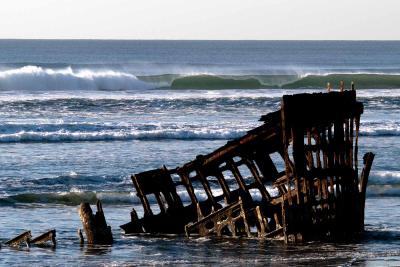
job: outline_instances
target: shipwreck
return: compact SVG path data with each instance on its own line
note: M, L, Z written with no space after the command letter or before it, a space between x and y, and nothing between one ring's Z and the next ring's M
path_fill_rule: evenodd
M344 91L341 84L341 90L336 92L289 95L283 96L280 110L262 116L260 120L264 123L240 138L231 141L208 155L199 155L192 161L173 169L164 167L132 175L132 182L143 207L143 215L140 219L134 208L131 213L131 221L120 227L128 234L151 233L168 233L204 236L242 236L264 238L280 238L288 242L302 242L310 240L346 240L357 236L364 231L364 210L368 178L374 156L371 152L364 154L362 170L359 172L358 146L360 117L363 112L363 104L357 101L355 89Z

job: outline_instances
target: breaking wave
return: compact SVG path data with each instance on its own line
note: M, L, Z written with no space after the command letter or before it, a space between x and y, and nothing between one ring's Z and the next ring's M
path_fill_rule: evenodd
M37 66L23 66L25 67L0 71L0 90L41 90L45 91L60 90L124 90L143 89L150 88L150 85L137 79L133 74L118 71L108 70L96 70L84 69L76 71L69 67L61 69L57 69L45 68Z
M181 125L175 124L135 124L122 126L118 125L75 123L62 123L58 124L4 124L0 125L0 143L39 142L55 142L110 141L137 140L224 140L238 138L245 134L247 129L251 129L255 125L245 125L234 127L225 127L221 125L215 125L211 124L207 125L202 124L198 125L185 124ZM397 123L373 123L362 126L360 134L364 136L400 136L400 125Z
M140 205L140 200L136 195L134 190L124 191L95 191L72 188L68 191L50 192L41 192L33 193L23 192L13 195L4 196L0 197L0 205L29 204L49 204L78 205L82 202L96 203L97 200L101 200L105 204L125 204ZM370 180L367 190L367 195L370 197L400 197L400 173L395 171L394 172L382 171L376 171L371 173ZM184 203L190 203L190 198L187 192L181 191L178 190L178 194ZM195 188L195 192L199 200L205 200L207 197L206 193L202 189ZM261 198L259 191L250 193L253 199L258 200ZM222 194L222 190L220 188L212 187L213 194ZM152 206L156 206L157 203L154 197L149 196L149 201ZM277 194L277 189L268 186L268 190L273 194ZM228 183L233 181L228 180Z
M122 182L127 185L126 191L121 191L121 179L109 177L93 177L81 176L73 172L69 174L71 179L68 180L68 176L37 180L31 189L24 187L24 191L9 195L2 195L0 198L0 205L29 204L35 203L38 204L49 204L78 205L82 202L94 203L99 200L106 204L128 204L139 205L141 202L132 188L131 182L125 181ZM372 171L369 180L367 192L368 196L373 197L400 197L400 172L396 171ZM196 195L199 200L207 200L207 195L201 185L194 185L194 190ZM178 188L177 192L184 203L190 203L190 198L185 189ZM222 189L218 186L216 181L216 184L211 183L212 193L218 195L222 194ZM89 189L91 183L101 185L109 188L110 190L105 190L97 191L95 188ZM250 190L251 195L254 200L260 200L261 196L259 190ZM278 194L277 189L267 185L268 191L274 195ZM154 196L149 196L149 201L152 206L156 206L157 202ZM236 184L235 179L227 177L227 181L229 186ZM30 191L39 190L38 185L43 185L44 192L37 192L31 193ZM57 185L67 186L65 188L57 187ZM115 186L120 188L110 189Z
M50 91L65 90L126 90L160 88L185 89L266 89L318 89L325 88L328 81L335 87L342 79L348 87L353 80L359 89L387 89L400 88L400 74L396 73L320 73L298 74L254 74L238 75L199 73L185 73L154 75L145 75L137 76L133 73L122 68L74 68L70 67L56 68L32 65L27 65L21 67L0 70L0 90Z
M43 203L61 204L68 205L78 205L83 202L94 203L98 200L100 200L105 204L141 204L140 200L134 191L101 191L101 192L71 188L71 190L52 193L48 192L26 193L21 193L13 195L5 196L0 197L0 205L10 205L18 203L34 203L38 204ZM178 190L177 192L183 202L186 204L192 202L187 192ZM207 195L203 189L195 188L195 193L198 199L202 201L207 199ZM249 192L254 200L261 200L261 194L258 190ZM148 199L151 205L157 206L157 202L154 196L150 195L149 194ZM218 188L213 188L213 194L222 194L222 189ZM268 187L268 190L274 194L277 194L277 190Z
M108 131L96 132L72 132L60 130L56 132L24 132L24 131L13 134L6 134L0 135L0 143L31 142L66 142L89 141L107 141L130 140L158 140L167 139L190 140L222 140L236 138L243 135L243 131L208 130L164 130L160 130L145 132L137 132L133 131L129 132L112 132Z
M326 88L328 81L334 87L338 86L340 81L344 81L348 88L353 81L358 89L389 89L400 88L400 74L368 73L329 73L327 74L282 75L217 75L207 74L185 75L169 75L147 76L137 77L144 81L158 85L158 87L169 87L173 89L269 89L273 88L288 89L319 89Z
M372 74L368 73L352 74L337 74L312 75L307 75L293 82L282 85L282 88L288 89L307 88L326 88L327 82L330 82L332 86L338 86L341 81L345 81L344 82L348 87L353 81L358 89L389 89L400 88L400 74Z
M191 76L178 78L172 81L171 88L176 89L232 89L230 88L239 89L258 89L268 87L262 84L258 79L254 78L243 78L239 79L214 76L206 75L200 75L198 76Z
M400 172L398 171L372 171L369 180L369 185L396 185L400 186Z
M365 136L400 136L400 123L397 121L381 121L377 122L375 121L373 122L368 122L362 123L360 131L360 135Z
M371 171L368 184L367 193L368 196L377 197L400 197L400 172L395 170L391 171L375 170L377 171Z
M161 126L157 125L112 126L103 125L77 124L52 124L48 125L0 125L0 143L31 142L62 142L85 141L107 141L130 140L157 140L168 139L191 140L209 140L232 139L242 136L245 132L243 129L231 129L211 127L207 128L199 126L188 125L184 126L172 125Z
M139 203L139 199L132 193L128 192L97 192L91 191L83 192L75 191L70 192L46 193L23 193L15 195L0 198L0 205L11 205L17 203L46 203L70 205L78 205L83 202L94 203L99 200L106 204L134 204Z

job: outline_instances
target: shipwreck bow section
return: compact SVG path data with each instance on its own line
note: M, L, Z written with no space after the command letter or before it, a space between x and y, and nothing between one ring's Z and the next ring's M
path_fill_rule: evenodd
M175 169L160 168L133 175L132 180L137 194L143 206L143 217L139 218L135 210L131 211L131 222L121 226L127 233L184 233L188 236L195 234L202 236L213 235L272 237L282 237L287 242L299 242L318 239L339 240L351 238L361 233L364 229L364 207L367 182L374 155L370 152L363 156L363 168L359 177L358 164L358 141L360 117L363 112L363 104L356 101L356 90L351 91L289 95L283 96L280 110L261 117L262 125L250 131L242 137L231 141L208 155L198 155L195 160Z

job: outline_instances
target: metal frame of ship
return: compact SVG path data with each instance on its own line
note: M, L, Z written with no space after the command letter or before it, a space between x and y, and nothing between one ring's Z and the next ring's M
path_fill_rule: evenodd
M326 240L330 241L347 240L359 237L364 232L364 215L367 184L374 154L370 152L364 155L362 169L359 174L358 148L360 117L363 112L363 104L357 101L354 86L349 90L344 90L342 83L341 90L336 92L284 95L281 101L281 109L261 117L262 125L250 131L240 138L230 141L210 154L197 156L196 159L174 169L164 167L132 175L132 182L143 207L143 215L140 219L134 208L131 213L131 221L121 226L126 234L150 233L155 234L185 234L189 236L237 236L284 239L285 243L296 243L313 240Z

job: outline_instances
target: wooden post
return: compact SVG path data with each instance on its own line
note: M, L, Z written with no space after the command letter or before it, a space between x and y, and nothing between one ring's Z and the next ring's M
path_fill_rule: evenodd
M364 228L365 206L366 192L369 175L375 155L371 152L369 152L364 155L363 159L364 163L364 167L361 174L360 181L360 186L359 188L361 197L360 202L361 200L360 206L361 204L360 213L361 211L360 218L360 230L364 231Z
M344 80L340 81L340 92L343 92L344 90L344 81L342 81Z
M79 228L77 232L79 237L80 243L80 245L83 246L84 244L84 237L83 236L81 228L80 230Z
M331 85L328 81L327 86L327 91L330 92L331 92Z
M88 244L93 245L95 244L110 245L113 243L113 239L111 229L111 227L107 225L101 203L98 199L97 204L97 211L95 215L93 215L92 210L89 203L81 203L79 213L86 236Z

